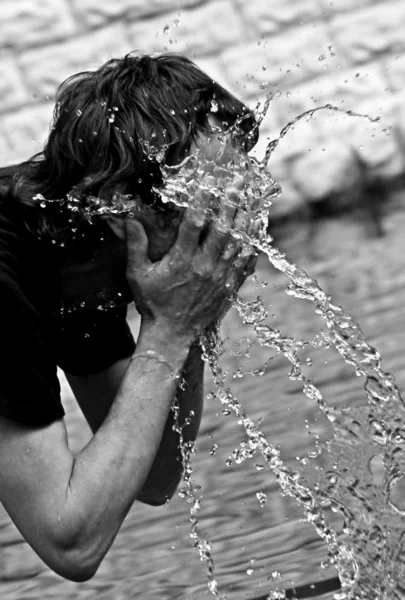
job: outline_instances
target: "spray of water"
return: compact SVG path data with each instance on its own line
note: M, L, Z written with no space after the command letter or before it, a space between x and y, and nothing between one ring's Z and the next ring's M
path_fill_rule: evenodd
M181 453L183 468L183 478L184 486L178 493L180 497L184 498L189 507L191 528L190 535L193 541L193 545L197 550L201 561L205 561L207 568L208 590L220 600L226 600L226 596L218 594L218 585L214 573L214 564L211 552L211 545L209 541L203 537L200 532L198 518L198 513L201 507L201 501L196 494L196 490L191 477L192 473L191 455L194 451L194 442L190 443L185 442L183 434L183 429L188 423L186 418L184 425L180 425L179 417L180 409L179 403L176 396L172 406L172 411L174 415L174 421L173 430L179 435L179 446Z
M405 407L392 375L383 371L379 352L367 343L358 324L319 287L306 273L272 245L272 239L267 230L272 202L282 191L268 171L267 164L279 142L298 121L320 110L343 110L329 104L305 112L282 128L278 138L270 142L261 161L238 153L222 168L198 152L176 168L163 167L164 149L150 149L152 159L162 163L164 186L156 190L162 201L181 207L194 205L199 191L204 188L211 200L205 208L209 218L214 219L226 188L238 177L243 176L244 186L238 205L257 226L252 230L231 232L240 245L240 251L259 251L265 254L273 266L291 279L286 291L293 297L313 301L316 311L326 323L328 334L311 342L298 341L264 324L268 312L260 299L249 303L236 297L234 306L243 322L251 324L258 343L285 356L292 365L290 379L301 381L304 394L316 403L334 428L334 439L323 446L318 445L317 453L326 452L329 465L324 472L324 480L311 481L310 470L293 470L285 465L277 448L266 439L259 426L250 419L241 403L225 384L225 376L220 365L222 346L217 330L206 332L200 339L204 359L209 366L217 389L212 395L219 400L227 411L234 413L246 432L248 440L233 455L240 462L260 452L269 468L274 472L282 492L295 498L307 519L327 544L330 563L336 566L343 589L335 596L335 600L391 600L405 597L405 590L401 587L405 566L405 505L398 500L398 490L405 473ZM327 404L318 389L303 373L299 353L309 344L318 346L333 344L344 360L355 368L357 375L364 375L368 404L365 409L338 409ZM197 516L200 506L191 478L192 468L190 459L193 449L185 443L178 420L179 408L176 400L173 408L184 468L184 488L179 492L189 506L193 545L207 566L208 586L211 593L222 600L215 577L210 543L200 535ZM90 221L95 214L134 214L142 209L142 204L129 196L116 196L108 204L97 198L88 198L85 206L72 194L67 199L67 207L74 212L85 210L83 216ZM326 521L323 508L326 501L343 514L345 521L344 531L348 534L351 542L342 542ZM370 467L371 461L376 455L381 456L385 467L383 480L379 483L373 481ZM238 131L238 122L224 138L224 147ZM283 590L272 590L268 600L285 597ZM258 115L258 123L263 119L271 99L268 95L264 108ZM342 111L351 116L364 116L348 111ZM380 119L365 117L374 122ZM302 460L303 468L308 461Z
M288 261L285 255L272 245L272 238L267 232L269 210L273 199L279 195L280 189L266 169L268 160L281 139L298 120L313 115L318 109L339 110L330 104L306 112L284 127L278 138L269 143L262 161L238 156L221 171L213 184L211 176L213 165L208 165L200 155L189 161L178 173L166 172L166 184L161 192L162 200L182 206L193 204L197 187L205 187L214 200L222 197L226 186L239 174L244 174L245 186L239 209L247 212L252 220L259 219L261 225L253 237L246 232L233 231L232 235L240 241L242 248L248 247L262 251L275 268L286 274L290 281L286 291L290 295L313 302L317 313L325 320L328 329L327 340L333 344L344 360L355 368L356 374L364 376L368 402L367 411L338 409L326 404L319 390L302 372L299 353L308 342L299 342L264 324L266 309L260 299L250 304L236 298L235 307L244 322L252 324L259 344L283 354L292 364L290 379L301 380L304 394L316 403L335 429L334 442L318 447L318 453L327 449L330 468L325 471L325 481L319 481L311 488L303 472L293 471L284 464L277 449L266 440L258 425L253 423L240 403L226 386L219 362L221 345L213 332L202 337L201 344L216 385L216 396L227 409L233 411L249 438L235 454L238 463L259 451L275 475L283 493L294 497L301 506L305 515L328 545L330 563L335 565L343 587L335 599L386 599L400 596L400 580L396 573L403 544L403 515L399 506L393 502L393 491L403 477L404 469L403 449L405 438L405 416L404 405L392 375L382 371L379 352L367 343L358 324L319 287L302 269ZM343 543L326 522L323 510L325 500L345 516L344 531L350 536L350 543ZM370 460L377 454L382 455L385 468L384 481L379 485L371 480ZM360 475L355 475L350 467L353 456L343 451L339 439L346 439L352 435ZM349 116L362 116L349 111Z

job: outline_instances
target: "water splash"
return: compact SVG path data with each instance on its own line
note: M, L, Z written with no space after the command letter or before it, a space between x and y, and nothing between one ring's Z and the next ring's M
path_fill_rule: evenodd
M366 119L372 123L380 122L381 117L371 117L368 115L356 112L351 110L343 109L327 102L327 104L307 110L302 113L289 122L282 128L278 137L270 141L266 148L264 156L261 162L265 168L268 164L270 159L274 151L285 136L297 123L305 118L312 118L314 114L320 111L327 110L327 111L340 112L348 116ZM259 122L261 121L266 113L271 100L272 96L268 95L264 104L264 113Z
M404 521L396 518L394 509L388 505L391 491L397 480L405 471L404 443L405 439L405 407L393 376L381 370L381 358L377 350L367 343L359 325L339 306L333 304L330 297L301 269L287 260L285 256L272 246L270 240L259 241L259 246L276 268L286 273L291 280L286 292L296 297L310 300L315 304L317 311L326 322L328 329L328 337L346 362L355 367L357 373L364 376L368 403L367 407L338 410L325 406L314 386L305 382L304 393L313 397L334 426L336 452L334 465L338 476L329 486L319 487L318 495L332 500L345 517L347 530L350 535L353 552L358 567L357 580L348 588L349 598L391 598L399 581L397 577L398 563L392 559L401 543ZM385 469L383 484L377 485L372 483L368 475L370 459L378 452L382 452ZM355 447L352 453L347 447L348 436L352 438ZM343 451L342 441L346 444ZM343 594L345 586L342 580ZM359 457L360 445L362 453Z
M272 238L267 234L268 216L273 199L279 195L280 189L266 169L268 160L281 139L297 121L321 109L336 110L331 104L306 112L284 127L278 138L270 142L262 161L237 157L212 181L212 164L206 164L201 156L187 162L179 172L165 172L166 184L160 193L163 200L183 207L194 203L197 189L205 188L213 201L206 211L215 219L215 202L220 199L237 174L243 173L245 185L239 208L262 223L255 235L239 231L231 232L244 248L249 247L263 252L274 267L287 275L291 281L286 291L294 297L313 301L316 311L326 322L328 333L323 333L312 341L298 341L264 324L268 312L260 299L250 304L236 298L235 307L243 321L252 324L259 344L271 348L284 355L292 364L290 379L302 381L303 393L317 404L334 428L334 440L318 448L308 459L315 458L323 451L327 450L330 466L326 472L324 481L314 480L310 470L293 471L285 466L276 447L267 441L257 424L252 422L241 404L227 386L219 362L221 347L217 336L208 333L201 340L204 358L209 365L217 387L216 396L226 409L234 412L249 438L232 455L237 463L251 457L258 451L275 474L283 493L294 497L301 506L307 519L328 545L329 562L336 566L342 585L339 599L391 599L400 584L396 574L398 556L403 554L403 522L394 518L401 510L395 502L393 489L404 474L405 411L404 405L392 375L381 370L380 354L366 342L358 324L322 290L302 269L288 261L285 255L272 246ZM355 368L357 374L365 376L368 405L362 415L360 408L338 409L328 405L315 385L303 374L299 354L305 346L324 347L333 344L344 360ZM345 530L351 541L343 543L326 522L323 507L326 499L345 516ZM383 482L379 487L369 480L370 461L380 451L385 467ZM353 438L357 460L347 453L347 437ZM360 116L349 111L349 116ZM353 476L353 463L357 467Z
M405 597L400 583L405 573L405 540L404 527L405 507L400 498L405 469L405 407L392 375L383 371L379 352L367 343L358 324L339 306L298 266L288 261L285 255L272 245L272 239L267 230L272 201L279 196L281 189L267 170L267 164L280 141L298 121L320 110L343 110L328 104L305 112L286 125L278 137L270 142L261 161L240 154L221 167L198 152L175 168L161 167L166 185L155 190L164 202L183 207L194 205L202 188L210 200L205 208L210 219L215 219L226 188L239 176L243 175L244 187L237 207L258 225L253 231L231 231L240 244L240 251L257 250L265 254L273 266L290 278L287 294L315 303L315 311L325 321L328 333L322 332L311 341L295 340L266 325L267 309L260 299L250 304L236 297L234 305L242 321L252 324L258 343L285 356L292 366L289 377L302 383L303 393L316 403L334 428L334 439L324 445L318 444L316 453L302 461L300 470L289 469L282 460L278 449L265 438L258 424L253 422L225 382L225 377L220 364L222 345L217 332L213 330L203 335L200 340L204 359L210 367L216 387L215 396L224 406L224 413L234 412L249 438L233 454L234 461L240 462L260 452L266 465L274 472L283 493L293 497L301 507L305 516L328 546L328 561L336 567L342 584L339 600L391 600ZM364 376L368 405L360 408L338 409L326 403L318 389L303 373L299 354L307 345L323 348L333 345L347 363L353 366L357 374ZM190 509L191 537L201 559L207 563L208 586L212 594L220 598L215 577L210 544L199 534L197 514L201 506L191 481L191 448L184 442L175 403L174 408L184 467L184 496ZM66 199L71 212L83 211L84 218L91 220L93 215L112 213L133 215L142 208L142 203L134 197L117 195L107 204L91 196L84 204L73 194ZM350 537L344 543L326 521L324 513L325 500L345 517L344 531ZM323 480L310 469L310 461L322 452L327 456ZM373 477L374 456L380 456L384 471L380 480ZM257 117L261 121L271 100L269 94L264 109ZM224 146L238 127L238 122L224 139ZM269 598L283 597L283 591L272 591ZM149 147L153 159L157 160L156 148ZM349 111L342 111L351 116L365 116ZM380 119L365 117L374 122Z
M306 485L299 473L287 467L281 459L280 452L274 445L267 441L259 426L250 419L242 405L233 394L229 387L225 387L225 376L219 362L222 351L222 345L217 332L211 331L200 338L203 351L203 358L209 366L216 386L216 396L219 401L237 415L239 423L243 426L248 438L243 450L238 456L238 462L242 462L245 458L253 456L257 451L261 453L266 463L275 474L278 483L284 494L294 497L301 506L308 521L313 524L317 532L328 544L328 555L331 563L336 565L342 581L346 586L350 586L356 577L357 572L356 565L351 552L343 543L338 541L336 533L330 528L325 519L321 503Z
M191 478L192 472L191 456L194 450L194 442L185 442L183 432L183 428L188 424L186 419L184 425L180 425L179 417L180 409L177 397L175 397L172 406L172 410L174 418L173 430L179 435L179 447L181 454L183 469L183 481L185 485L178 493L180 497L184 498L189 508L191 525L190 536L193 541L193 547L197 549L201 561L205 562L207 567L208 588L211 593L220 600L226 600L226 596L219 594L217 582L214 573L214 564L211 552L211 543L201 535L199 527L198 514L201 507L201 500L196 495L196 489Z

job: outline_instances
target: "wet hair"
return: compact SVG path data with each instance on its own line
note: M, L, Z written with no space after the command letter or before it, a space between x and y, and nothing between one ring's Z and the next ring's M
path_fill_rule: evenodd
M140 197L142 201L164 211L152 189L162 184L162 176L158 158L164 162L173 163L187 155L191 144L200 134L209 130L207 115L213 113L223 127L230 128L236 126L235 133L248 150L256 143L258 134L256 121L252 113L245 105L206 74L190 60L180 55L166 54L155 56L132 53L118 59L111 59L97 70L81 72L68 78L58 89L52 125L48 139L42 152L28 161L17 171L13 185L13 193L25 206L36 206L41 200L40 195L47 199L65 199L73 190L76 197L82 200L89 196L96 196L109 203L116 192ZM41 211L36 210L37 234L43 235L71 228L72 224L67 223L65 214L58 219L54 205L53 231L50 219L40 218Z

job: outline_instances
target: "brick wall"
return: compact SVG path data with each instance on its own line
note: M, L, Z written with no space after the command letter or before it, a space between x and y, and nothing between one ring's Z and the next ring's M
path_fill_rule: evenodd
M5 164L21 160L40 150L48 130L56 87L66 77L78 71L98 66L108 58L137 49L144 51L174 51L187 54L210 74L253 106L271 90L275 96L263 127L258 152L262 152L268 137L275 137L286 123L304 110L327 103L382 118L378 124L332 111L322 111L302 121L280 142L270 166L276 178L281 181L285 192L275 208L277 213L289 213L305 202L322 198L339 190L348 191L363 177L390 179L404 173L405 121L403 81L405 74L405 2L399 0L159 0L0 0L0 163Z

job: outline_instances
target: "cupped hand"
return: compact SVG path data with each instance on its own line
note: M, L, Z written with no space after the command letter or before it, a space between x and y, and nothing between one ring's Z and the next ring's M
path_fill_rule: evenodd
M231 236L231 229L247 233L251 225L247 214L237 209L242 185L237 181L226 189L216 219L209 222L205 208L204 190L198 190L195 204L184 211L175 242L165 256L157 262L151 262L148 258L148 238L142 225L134 218L127 218L126 223L127 249L127 265L126 276L134 297L137 308L143 318L154 322L166 328L170 334L194 338L209 325L223 316L230 304L230 299L249 274L253 273L255 258L250 247Z

